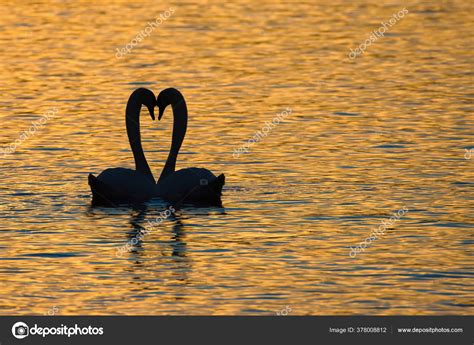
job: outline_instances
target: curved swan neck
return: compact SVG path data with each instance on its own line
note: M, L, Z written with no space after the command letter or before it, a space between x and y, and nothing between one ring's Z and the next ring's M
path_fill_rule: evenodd
M158 181L159 182L169 175L175 172L177 157L181 146L184 140L187 128L188 113L186 103L181 93L175 89L167 89L162 91L165 102L172 105L173 115L173 130L171 148L163 170Z
M150 97L153 97L153 102L155 99L153 93L149 90L141 88L133 92L128 101L126 109L126 128L128 137L135 163L136 170L142 173L152 180L155 184L155 180L145 157L141 143L140 124L140 112L142 104L146 105L151 113L155 103L150 101Z

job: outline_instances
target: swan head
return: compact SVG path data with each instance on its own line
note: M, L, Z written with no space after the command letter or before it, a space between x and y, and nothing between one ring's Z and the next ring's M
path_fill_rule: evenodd
M136 97L136 102L141 103L141 104L146 106L153 121L154 119L155 121L155 115L154 110L156 106L156 101L154 93L150 90L145 88L138 88L133 92L132 96Z
M161 119L167 106L171 104L173 106L175 106L181 102L184 101L184 98L180 92L180 91L174 88L168 88L162 91L161 91L157 98L156 102L159 109L159 113L158 120L162 120Z
M148 109L152 120L154 121L155 119L154 109L155 105L152 106L146 105Z
M146 91L143 98L143 104L147 107L152 120L155 120L155 115L154 110L156 105L156 101L155 96L153 92L147 89L145 89Z

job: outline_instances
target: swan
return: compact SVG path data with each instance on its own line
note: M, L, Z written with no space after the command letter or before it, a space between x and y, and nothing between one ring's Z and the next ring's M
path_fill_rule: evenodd
M147 107L153 121L155 119L154 110L156 103L155 96L153 92L145 88L137 88L130 96L126 108L126 124L127 134L134 158L136 170L121 168L110 168L105 170L96 177L89 173L88 180L93 195L92 204L108 204L136 202L146 201L154 196L156 187L155 180L153 176L144 154L141 142L139 117L142 104Z
M223 173L217 177L210 171L204 168L188 168L175 171L177 157L186 133L188 116L186 103L182 94L176 88L168 88L160 92L157 98L157 105L159 109L159 115L158 120L162 120L161 119L167 106L171 104L173 112L173 128L171 148L166 162L162 172L156 185L156 196L175 202L210 203L215 203L220 204L220 200L222 193L222 189L225 183L225 177Z

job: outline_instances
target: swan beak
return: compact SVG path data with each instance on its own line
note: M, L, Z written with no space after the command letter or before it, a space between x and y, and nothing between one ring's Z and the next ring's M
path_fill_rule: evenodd
M148 109L151 117L153 121L155 120L154 107L153 108L149 107Z
M158 120L162 120L161 119L164 113L165 109L164 107L162 108L163 107L159 107L159 113Z

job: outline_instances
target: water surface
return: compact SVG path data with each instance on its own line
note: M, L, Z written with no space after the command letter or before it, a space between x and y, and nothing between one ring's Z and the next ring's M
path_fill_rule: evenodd
M0 155L0 300L0 314L44 314L56 309L59 314L115 314L272 315L286 308L292 315L365 314L473 314L474 306L473 243L473 160L464 156L473 145L472 86L473 78L472 1L351 2L338 0L285 2L275 1L190 1L180 4L147 1L71 2L38 0L33 3L4 1L0 6L0 97L2 132L0 146L5 150L50 109L58 112L10 153ZM136 207L91 208L87 175L112 167L134 167L124 127L124 108L131 92L141 85L157 92L173 85L185 94L190 114L187 136L178 161L178 168L197 166L227 175L222 207L194 208L185 205L129 252L118 258L115 251L169 205L158 199ZM144 110L142 135L149 162L157 178L169 150L173 117L168 110L161 122L152 122ZM350 249L366 239L385 220L405 206L409 211L359 256L349 257ZM357 47L404 6L410 12L354 60L348 58L349 51ZM172 6L176 11L128 54L117 59L116 48L122 48L152 21ZM240 157L233 153L287 107L292 113Z

